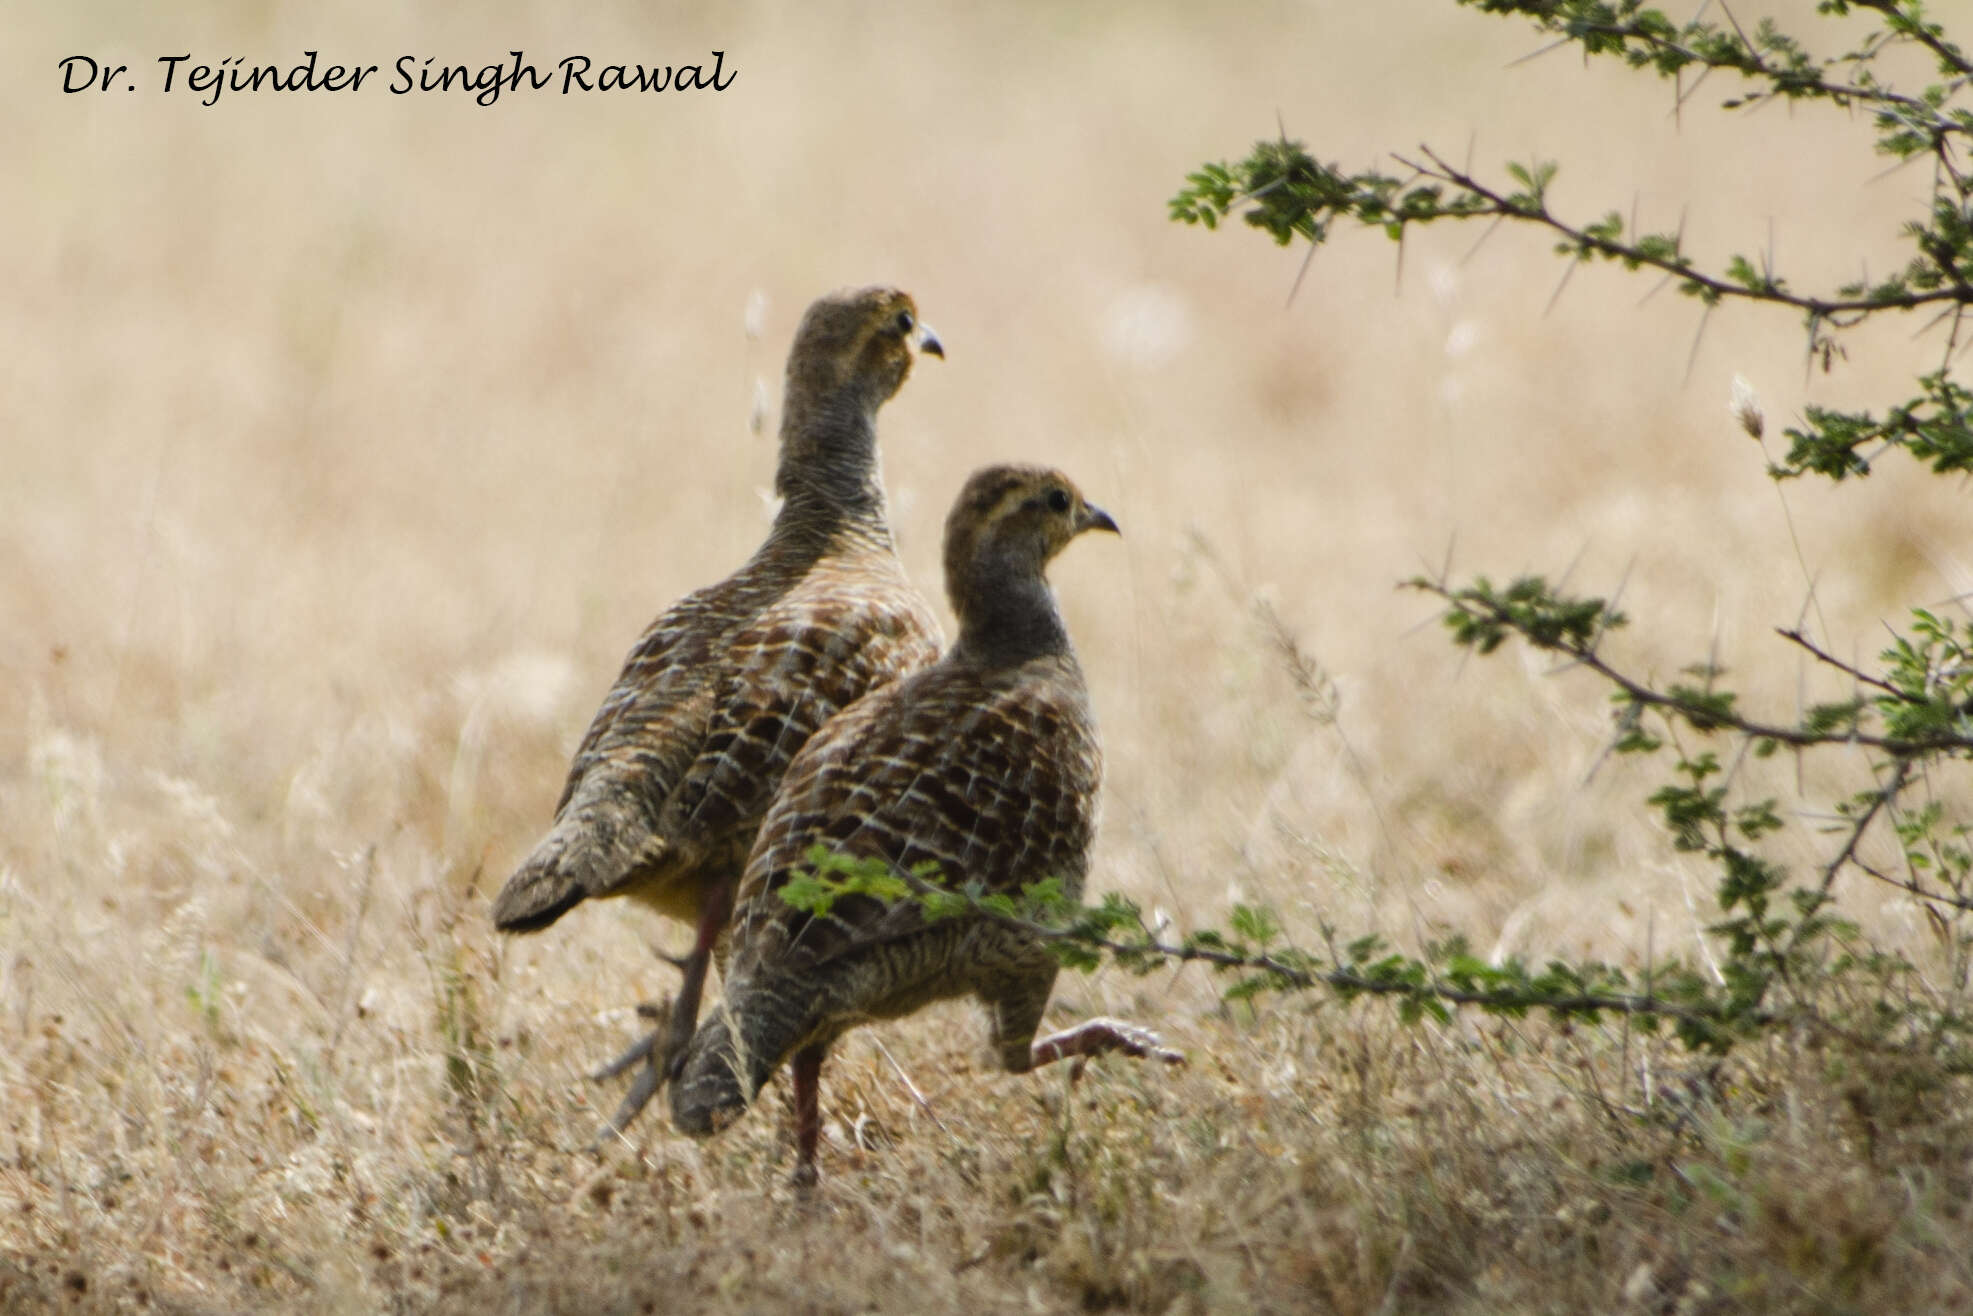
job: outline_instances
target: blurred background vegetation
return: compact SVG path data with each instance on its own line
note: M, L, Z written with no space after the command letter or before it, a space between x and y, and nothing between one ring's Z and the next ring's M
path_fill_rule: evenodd
M1553 202L1592 215L1622 200L1708 258L1764 246L1837 282L1902 261L1896 228L1930 184L1869 154L1869 127L1771 108L1731 118L1567 54L1532 61L1533 34L1428 0L1377 5L563 6L516 2L469 8L391 5L19 6L6 23L0 470L0 1241L36 1295L129 1291L227 1305L253 1284L328 1306L507 1265L552 1207L664 1245L706 1301L833 1300L796 1261L741 1260L744 1237L703 1228L751 1215L778 1156L774 1110L702 1150L643 1129L639 1224L613 1214L619 1165L572 1155L595 1124L578 1071L628 1034L630 1003L670 986L636 911L601 910L512 948L486 932L481 901L547 820L570 748L638 630L661 605L741 561L764 530L781 359L797 315L822 290L882 280L910 289L947 347L884 413L885 466L906 567L932 582L944 509L968 470L1004 458L1056 463L1119 518L1125 538L1063 560L1054 576L1088 673L1111 764L1093 890L1121 890L1185 929L1245 899L1405 941L1461 931L1481 950L1634 959L1697 940L1712 882L1635 803L1656 778L1602 754L1611 728L1602 689L1533 659L1468 668L1400 579L1438 569L1545 570L1660 623L1621 638L1628 668L1673 672L1700 635L1733 671L1815 592L1830 647L1850 658L1881 648L1881 619L1973 589L1960 490L1898 463L1855 488L1774 484L1726 406L1737 374L1777 419L1809 405L1882 405L1932 359L1905 324L1869 328L1826 373L1789 317L1697 308L1605 268L1561 274L1540 234L1422 230L1396 251L1372 235L1333 238L1290 296L1304 255L1173 226L1165 204L1189 171L1281 126L1323 158L1358 163L1421 140L1484 160L1562 158ZM1111 1233L1067 1230L1102 1192L1058 1201L1064 1171L1021 1167L1048 1138L1081 1174L1062 1098L970 1073L974 1033L921 1018L844 1047L868 1077L830 1137L863 1150L843 1192L918 1250L906 1290L997 1301L1235 1302L1373 1309L1418 1270L1427 1234L1461 1241L1443 1297L1554 1291L1500 1259L1485 1209L1429 1229L1407 1182L1436 1156L1465 1191L1506 1153L1431 1093L1474 1083L1447 1055L1338 1018L1226 1016L1208 979L1103 974L1062 984L1063 1008L1151 1015L1200 1062L1170 1085L1117 1076L1094 1120L1150 1160L1110 1166ZM314 48L328 61L697 60L725 51L725 93L563 96L229 95L213 108L150 89L159 54L292 62ZM1176 1273L1160 1248L1256 1166L1290 1167L1257 1238L1306 1237L1319 1218L1355 1248L1347 1262L1198 1241ZM1354 1074L1359 1114L1403 1098L1440 1136L1370 1148L1354 1187L1309 1179L1352 1123L1317 1073ZM1566 1252L1587 1296L1660 1263L1648 1223L1606 1257ZM76 52L132 65L143 91L62 96L57 60ZM1920 910L1884 899L1854 913L1890 945L1923 944ZM1799 671L1747 669L1742 696L1794 707ZM1144 1170L1181 1124L1203 1149ZM1793 1150L1820 1192L1851 1171ZM898 1084L895 1062L931 1091L937 1126ZM1485 1081L1538 1092L1548 1061ZM1230 1124L1255 1162L1215 1159Z

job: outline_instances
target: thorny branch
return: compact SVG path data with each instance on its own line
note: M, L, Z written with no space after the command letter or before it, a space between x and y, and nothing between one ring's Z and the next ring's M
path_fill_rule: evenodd
M1875 749L1902 760L1936 754L1973 752L1973 732L1940 730L1924 736L1910 737L1869 733L1856 726L1825 731L1758 721L1742 715L1715 700L1702 700L1655 688L1612 665L1601 656L1599 639L1529 634L1512 613L1485 589L1456 589L1445 582L1416 577L1407 585L1438 597L1453 608L1492 625L1510 628L1538 647L1554 651L1607 680L1637 706L1674 712L1700 730L1733 730L1753 738L1801 748L1829 745L1858 745ZM1873 679L1902 701L1921 702L1907 692Z
M1928 157L1935 163L1931 198L1902 231L1914 252L1901 267L1878 279L1864 277L1824 293L1797 293L1776 270L1771 256L1737 255L1706 269L1686 253L1684 231L1642 232L1617 209L1590 223L1566 220L1550 206L1547 193L1558 169L1552 162L1506 165L1511 184L1495 185L1423 144L1413 157L1395 156L1410 174L1400 179L1374 169L1353 173L1321 162L1285 134L1258 142L1246 160L1201 165L1169 204L1174 219L1211 228L1234 211L1284 245L1300 239L1318 247L1338 219L1377 229L1400 244L1413 225L1475 219L1529 223L1554 235L1556 253L1576 265L1601 259L1661 273L1709 310L1725 300L1789 307L1804 317L1810 358L1829 370L1840 351L1836 337L1876 314L1935 308L1932 326L1948 325L1938 369L1920 378L1920 394L1881 415L1808 405L1804 425L1787 427L1790 451L1770 472L1778 480L1814 473L1836 480L1868 474L1877 448L1902 450L1939 473L1973 473L1973 395L1952 378L1964 314L1973 304L1973 183L1961 161L1973 135L1973 110L1962 104L1973 85L1973 63L1912 0L1825 0L1818 11L1832 17L1860 9L1878 15L1883 28L1855 50L1821 58L1768 19L1746 30L1722 3L1725 22L1696 18L1682 28L1638 0L1460 0L1489 13L1522 16L1559 41L1676 80L1678 104L1709 72L1730 70L1754 86L1724 107L1741 108L1778 98L1869 111L1877 152L1903 161ZM1934 57L1944 78L1913 93L1896 91L1879 77L1874 62L1897 45L1917 45Z

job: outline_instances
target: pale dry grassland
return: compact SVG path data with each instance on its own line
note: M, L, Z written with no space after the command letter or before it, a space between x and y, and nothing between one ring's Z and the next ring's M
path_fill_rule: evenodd
M1509 71L1533 37L1444 4L883 6L358 5L15 6L6 21L0 492L0 1307L366 1310L1955 1310L1973 1302L1973 1134L1965 1092L1910 1073L1845 1072L1777 1043L1719 1071L1640 1036L1479 1021L1405 1029L1383 1007L1280 998L1229 1011L1200 972L1063 979L1057 1017L1109 1010L1154 1024L1193 1058L1174 1074L1103 1061L1081 1083L987 1072L965 1008L852 1035L827 1071L821 1202L792 1201L783 1091L717 1141L689 1144L652 1117L600 1157L583 1149L614 1094L581 1078L674 978L647 948L682 938L634 910L592 907L521 943L491 935L484 900L545 824L573 743L633 637L661 604L737 565L764 530L773 433L747 423L810 296L880 279L910 288L948 345L883 416L901 553L929 585L944 507L967 471L992 459L1056 462L1120 519L1122 541L1079 544L1054 570L1105 732L1111 770L1095 882L1164 911L1177 930L1221 923L1235 898L1275 903L1301 937L1380 930L1403 946L1458 929L1488 952L1645 959L1697 952L1712 885L1648 817L1654 764L1599 761L1610 729L1600 688L1517 655L1463 662L1400 579L1425 569L1564 572L1637 618L1611 655L1660 678L1714 650L1754 705L1790 718L1801 697L1842 695L1770 634L1804 613L1834 651L1868 658L1906 605L1951 599L1973 584L1963 490L1891 464L1858 487L1774 486L1724 408L1736 372L1760 388L1774 432L1807 401L1887 403L1934 350L1901 324L1859 340L1831 374L1807 370L1789 317L1696 310L1608 271L1585 272L1546 310L1559 269L1530 235L1433 232L1405 252L1349 234L1318 255L1289 304L1300 253L1169 225L1164 201L1200 160L1239 153L1277 123L1349 165L1422 140L1481 162L1560 156L1559 204L1588 219L1614 203L1714 254L1767 244L1802 284L1886 269L1921 176L1881 172L1863 127L1775 109L1734 120L1562 55ZM719 47L737 83L699 98L234 97L58 94L55 60L82 51L152 71L161 53L293 60L310 47L332 60L693 57ZM1864 759L1773 774L1785 808L1812 813L1867 780ZM1844 907L1888 947L1931 955L1919 911L1859 888ZM1335 683L1334 721L1297 691L1283 636ZM1810 865L1826 842L1807 826L1782 851Z

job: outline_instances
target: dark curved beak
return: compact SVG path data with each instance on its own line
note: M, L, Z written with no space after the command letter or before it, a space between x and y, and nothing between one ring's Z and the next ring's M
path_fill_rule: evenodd
M1078 532L1093 530L1105 531L1120 536L1121 532L1115 521L1106 511L1092 504L1085 504Z
M930 326L920 322L917 338L917 346L922 353L929 354L944 359L945 355L942 344Z

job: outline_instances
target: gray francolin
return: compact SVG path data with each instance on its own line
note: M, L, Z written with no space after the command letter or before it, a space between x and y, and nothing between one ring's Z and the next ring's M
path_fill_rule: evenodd
M812 1184L820 1123L818 1085L822 1059L835 1039L858 1023L906 1015L936 1000L973 994L987 1007L994 1057L1005 1070L1019 1073L1067 1056L1113 1050L1177 1061L1148 1031L1103 1018L1036 1040L1059 963L1033 932L973 914L928 921L919 902L846 895L821 915L799 910L779 896L788 879L808 868L817 843L852 859L878 858L900 874L935 871L934 883L1010 894L1051 876L1073 897L1082 888L1095 828L1102 757L1080 667L1043 572L1047 562L1079 533L1117 527L1060 473L1036 466L994 466L970 477L947 520L944 551L946 587L961 629L956 645L932 667L866 697L826 725L794 759L761 828L739 890L722 1002L694 1035L670 1093L674 1123L684 1132L704 1136L739 1115L778 1067L792 1058L799 1184Z
M776 489L784 501L765 541L745 565L724 581L685 596L654 621L636 644L575 754L551 827L493 902L493 920L504 932L535 932L588 898L625 895L695 927L692 951L679 962L685 977L667 1018L598 1078L644 1064L610 1127L621 1130L673 1071L695 1026L709 960L731 914L734 889L776 786L798 750L838 709L937 658L942 635L932 606L908 580L893 548L877 454L876 416L910 373L913 349L944 355L903 291L871 288L824 297L809 307L795 335L787 366Z

